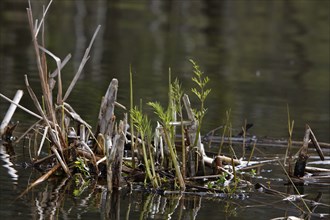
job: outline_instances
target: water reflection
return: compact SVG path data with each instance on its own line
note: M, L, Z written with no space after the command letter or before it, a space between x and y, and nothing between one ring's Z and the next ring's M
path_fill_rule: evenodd
M194 196L178 193L163 195L148 192L142 188L139 190L136 189L132 191L126 188L120 191L107 192L106 187L95 182L91 183L84 189L79 188L73 179L64 179L60 181L54 180L48 183L41 189L36 192L29 193L22 198L24 202L29 203L31 207L31 211L30 215L35 219L68 219L72 218L79 219L84 219L91 215L97 216L101 219L189 219L193 220L198 219L199 213L202 207L203 196ZM218 199L223 202L223 206L219 207L218 211L225 213L226 216L235 216L238 205L235 201L227 200L222 199ZM75 195L76 191L80 191L80 195ZM214 195L208 195L214 199Z
M167 194L163 195L149 192L145 189L137 187L132 191L128 188L124 188L119 191L108 192L105 186L96 182L90 182L87 187L80 188L73 178L69 179L54 180L47 183L37 191L29 193L19 200L25 203L28 203L30 207L30 213L25 213L25 216L30 216L34 219L88 219L92 217L102 219L179 219L184 220L188 219L193 220L207 217L211 219L225 218L232 219L250 219L254 219L258 216L266 216L270 218L293 215L305 218L310 218L319 217L324 214L326 215L328 207L324 200L327 195L321 192L312 196L304 202L297 200L298 196L294 196L294 189L290 185L287 189L295 200L289 201L290 197L286 198L280 195L276 195L254 192L250 194L251 198L245 197L227 196L219 198L213 194L195 195L189 195L182 193ZM301 211L305 209L305 202L314 212L309 214ZM313 203L314 200L320 203ZM79 195L75 193L79 190Z
M7 172L6 172L9 176L11 180L13 185L17 185L18 183L18 178L17 171L14 167L14 165L12 162L13 159L12 159L15 155L14 151L13 146L9 145L4 145L0 143L0 159L2 162L1 166L2 165L5 168Z

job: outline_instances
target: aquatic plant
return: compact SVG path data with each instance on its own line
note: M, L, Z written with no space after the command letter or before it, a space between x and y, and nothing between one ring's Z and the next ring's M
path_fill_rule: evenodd
M181 135L182 155L182 174L185 179L186 173L186 162L187 164L186 157L186 153L185 138L185 134L183 122L183 113L182 98L184 93L181 85L178 79L176 78L173 83L172 82L170 89L171 87L172 92L170 94L172 95L171 98L172 99L174 104L173 108L175 108L175 111L178 116L179 116L181 125L180 127Z
M193 67L193 72L195 76L192 77L192 81L196 83L197 87L192 88L191 91L196 95L200 102L200 106L198 110L195 110L195 116L198 122L197 133L196 139L194 141L194 146L196 146L200 133L202 125L202 122L207 110L207 108L205 108L205 101L208 95L211 91L211 89L206 89L206 86L209 81L209 79L206 75L204 78L204 74L200 69L200 68L194 60L190 59L189 61L192 63Z
M288 171L291 176L292 170L291 166L292 158L291 151L292 143L292 139L294 123L294 120L291 121L290 116L289 106L287 103L287 113L288 131L288 142L286 151L284 159L284 165L287 166L288 166Z
M90 170L87 165L85 159L81 157L77 157L76 161L74 161L74 165L78 170L84 177L88 178L92 175L90 175Z
M229 141L231 141L231 135L228 135L227 133L230 129L230 119L231 109L230 109L226 111L226 117L225 122L223 126L223 130L220 144L218 152L218 155L220 155L222 151L223 146L225 137L227 135L229 137Z
M143 154L145 169L147 176L152 183L152 184L154 188L158 188L160 186L159 185L155 171L153 156L152 151L153 153L153 150L151 144L151 139L152 135L150 122L147 116L143 114L142 113L136 106L135 108L131 109L131 118L137 131L141 137L141 142Z
M177 156L175 152L175 146L173 146L171 139L170 132L171 134L171 127L170 123L172 118L171 114L171 110L169 107L166 111L158 102L148 102L148 105L152 107L154 110L155 114L159 117L161 125L163 126L163 129L165 137L165 141L169 149L170 153L171 160L173 164L178 181L181 189L184 190L185 188L185 184L180 168Z

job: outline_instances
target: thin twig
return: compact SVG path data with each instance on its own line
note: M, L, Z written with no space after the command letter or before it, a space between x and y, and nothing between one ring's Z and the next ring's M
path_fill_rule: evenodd
M46 10L44 12L41 20L38 27L37 28L35 32L35 36L34 34L35 38L36 38L40 29L40 28L44 22L44 19L47 13L49 8L52 3L53 0L50 0L49 4L47 6Z

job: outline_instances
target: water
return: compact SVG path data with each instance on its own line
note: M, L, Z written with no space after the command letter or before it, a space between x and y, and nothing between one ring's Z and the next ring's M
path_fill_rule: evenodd
M203 134L224 123L226 111L231 110L231 120L233 127L239 131L245 120L255 124L249 132L260 137L267 136L281 138L287 138L287 105L289 106L291 120L294 120L294 140L302 140L306 123L311 126L319 141L330 142L329 99L329 2L325 1L216 1L98 1L55 1L51 7L46 22L46 43L48 49L63 59L68 53L72 53L72 60L62 71L64 88L67 88L77 69L85 50L98 24L102 25L92 49L90 58L68 101L80 116L95 127L100 102L113 76L119 80L118 102L129 107L129 69L131 65L134 79L134 96L136 104L157 100L166 106L168 89L168 72L171 67L172 78L178 77L194 106L198 103L189 89L195 85L191 82L192 68L188 59L193 58L211 80L209 86L212 90L206 102L208 109L203 128ZM21 144L15 147L16 157L11 158L12 164L8 170L7 154L1 151L1 192L0 215L6 217L37 218L55 213L60 219L71 218L104 218L102 202L107 199L101 186L87 188L79 198L72 195L72 183L66 181L67 188L57 188L62 185L57 182L44 183L22 200L14 200L40 173L23 168L22 161L28 161L28 152ZM255 218L255 214L269 218L284 216L286 205L280 201L274 210L268 203L273 197L261 194L249 193L249 199L221 199L187 196L170 198L146 193L137 192L128 197L123 191L120 197L120 220L129 213L129 219L135 219L142 215L146 218L179 218L181 214L200 219L223 216L241 219ZM27 1L5 1L0 2L1 18L0 45L0 93L12 98L18 88L26 91L20 104L36 112L25 88L23 74L28 74L29 80L36 93L41 94L26 14ZM266 167L262 176L275 187L285 191L283 186L285 177L280 168ZM37 120L18 109L14 117L14 121L21 121L17 130L17 136ZM305 186L304 190L314 196L316 192L323 192L324 203L329 203L329 187ZM282 156L285 149L261 149L269 156ZM168 211L149 211L157 208L146 208L160 200ZM41 1L32 1L35 16L41 14ZM8 103L0 98L1 119L8 108ZM53 70L56 64L50 60L49 65ZM265 206L253 207L265 202ZM325 212L326 208L321 208L319 212ZM44 201L53 197L57 200ZM254 184L259 179L252 179Z

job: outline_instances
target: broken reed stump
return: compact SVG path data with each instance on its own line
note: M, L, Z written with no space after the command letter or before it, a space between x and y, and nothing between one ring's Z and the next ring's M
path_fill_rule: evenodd
M104 97L103 96L102 102L101 104L98 118L99 122L98 123L97 133L96 137L100 132L103 136L109 135L107 136L112 137L113 127L114 129L115 117L114 112L115 104L117 97L118 84L118 80L114 78L111 82Z
M120 189L120 184L122 168L122 161L126 136L127 115L125 113L125 119L119 123L118 129L114 129L115 127L115 116L114 111L117 97L118 85L118 80L113 78L105 95L102 100L98 119L99 121L96 136L99 137L104 137L105 141L102 143L106 146L98 146L102 149L106 148L105 149L106 154L107 176L107 188L111 193L115 189ZM101 143L96 143L96 145L103 144Z
M304 137L303 141L303 145L300 150L299 156L296 162L294 170L294 176L296 177L300 177L304 176L304 175L306 164L307 159L309 158L308 153L308 143L310 139L310 129L306 126L305 136Z
M304 137L303 141L303 145L299 151L299 155L295 165L294 172L294 177L302 177L304 176L307 160L309 158L308 151L308 146L310 139L316 149L316 150L319 155L321 160L324 160L324 155L318 143L316 138L309 125L306 124L306 128Z
M120 186L121 180L122 166L123 160L124 148L126 136L126 129L125 129L127 122L127 117L125 114L125 118L124 121L120 121L118 128L118 133L115 135L113 144L112 148L116 148L114 161L113 162L113 167L112 165L113 172L112 187L116 189L120 189L122 187Z

